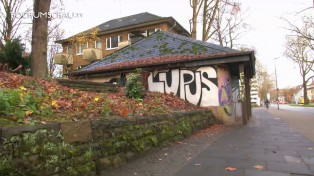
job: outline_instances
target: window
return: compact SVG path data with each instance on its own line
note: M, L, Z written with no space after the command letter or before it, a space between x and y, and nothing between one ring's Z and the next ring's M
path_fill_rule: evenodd
M95 48L103 49L102 48L102 44L101 40L97 40L96 42L95 40Z
M144 37L147 37L147 30L146 30L141 33Z
M128 41L131 41L131 35L133 34L129 33L128 36Z
M72 45L67 45L66 50L67 55L68 54L72 54Z
M161 31L161 28L151 28L153 29L148 29L146 35L144 36L149 36L155 33L156 32Z
M77 66L76 68L77 70L82 68L82 66Z
M122 36L118 35L116 36L114 36L106 38L106 46L107 50L111 49L115 49L118 48L118 44L121 40L122 42Z
M83 54L83 49L87 48L88 47L88 43L84 44L78 44L76 48L76 52L78 56L79 55Z

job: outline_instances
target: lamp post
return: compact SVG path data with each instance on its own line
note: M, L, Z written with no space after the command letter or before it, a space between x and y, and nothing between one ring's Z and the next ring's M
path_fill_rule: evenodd
M279 92L277 80L276 65L276 59L279 59L279 57L275 58L274 59L275 71L276 85L276 92L277 96L276 94L277 100L277 108L279 111Z

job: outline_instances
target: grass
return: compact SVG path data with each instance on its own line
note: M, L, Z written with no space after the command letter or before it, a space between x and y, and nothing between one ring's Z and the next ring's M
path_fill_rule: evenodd
M293 106L306 107L314 107L314 104L305 104L307 105L301 104L290 104L288 105Z

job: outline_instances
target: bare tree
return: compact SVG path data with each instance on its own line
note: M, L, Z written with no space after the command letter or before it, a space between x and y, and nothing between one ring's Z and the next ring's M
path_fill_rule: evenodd
M302 19L301 20L303 25L304 26L300 27L294 24L288 20L284 18L280 18L287 22L288 26L289 25L286 29L292 33L291 35L301 37L307 40L308 40L309 47L313 50L314 50L314 20L312 16L304 16L300 18Z
M202 41L206 41L209 40L216 31L212 31L212 27L215 19L216 17L216 12L218 11L219 3L222 1L218 0L204 0L203 12L202 17L203 17L202 36Z
M43 78L47 77L48 72L47 65L47 48L48 26L48 15L47 15L50 9L51 1L52 0L34 0L34 5L33 7L34 11L34 15L38 16L33 18L32 37L32 41L31 66L31 70L32 76ZM44 15L38 17L41 14L46 14L46 16Z
M211 39L217 42L222 46L225 46L233 48L235 44L234 42L238 39L244 31L243 29L247 26L244 22L244 16L245 12L241 12L240 4L236 3L232 0L190 0L190 5L193 10L193 15L190 21L191 25L192 38L196 38L197 30L197 22L200 11L202 8L202 15L201 13L202 21L202 41L207 41Z
M221 4L220 2L217 12L213 26L213 33L215 35L211 38L216 41L222 46L233 48L235 44L235 41L239 39L242 33L246 31L248 25L244 22L244 15L246 11L242 12L239 4L233 2L227 1L223 1Z
M3 48L5 43L12 40L16 35L18 31L22 24L24 17L31 9L29 8L24 8L24 10L22 6L26 4L26 0L0 0L0 48Z
M62 50L62 46L60 44L56 43L55 42L55 41L60 40L64 37L64 30L63 30L58 27L59 28L53 28L55 29L51 31L48 36L48 47L47 51L48 55L47 57L48 65L48 76L53 78L56 67L56 66L54 63L54 55Z
M205 1L203 0L190 0L190 5L193 10L192 20L191 18L190 23L190 31L192 35L192 38L196 39L197 37L197 19L203 3Z
M302 76L303 91L304 99L304 104L308 104L307 89L307 85L308 81L312 78L314 78L313 66L314 62L313 57L313 51L310 47L309 40L303 37L299 36L287 36L286 39L286 46L285 55L289 58L294 62L298 64L299 68L300 75ZM307 33L306 28L303 29L306 30L302 32Z
M255 78L258 88L258 94L261 99L265 99L268 92L269 94L274 85L274 81L273 81L271 76L267 71L267 70L263 64L258 60L256 60L255 69L256 67L256 73Z

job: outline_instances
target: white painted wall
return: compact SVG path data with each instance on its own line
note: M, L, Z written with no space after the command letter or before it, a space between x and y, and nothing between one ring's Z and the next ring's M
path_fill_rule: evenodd
M151 72L148 78L148 87L149 91L155 92L168 93L173 93L178 96L182 99L191 102L192 104L199 105L203 107L208 106L219 106L218 90L218 86L216 85L218 80L216 71L213 67L209 66L205 66L199 68L195 71L187 69L176 69L170 70L160 71L156 73ZM167 79L167 72L168 74L168 80L171 80L168 86ZM215 83L211 80L216 80L216 83ZM195 92L191 91L194 90Z

